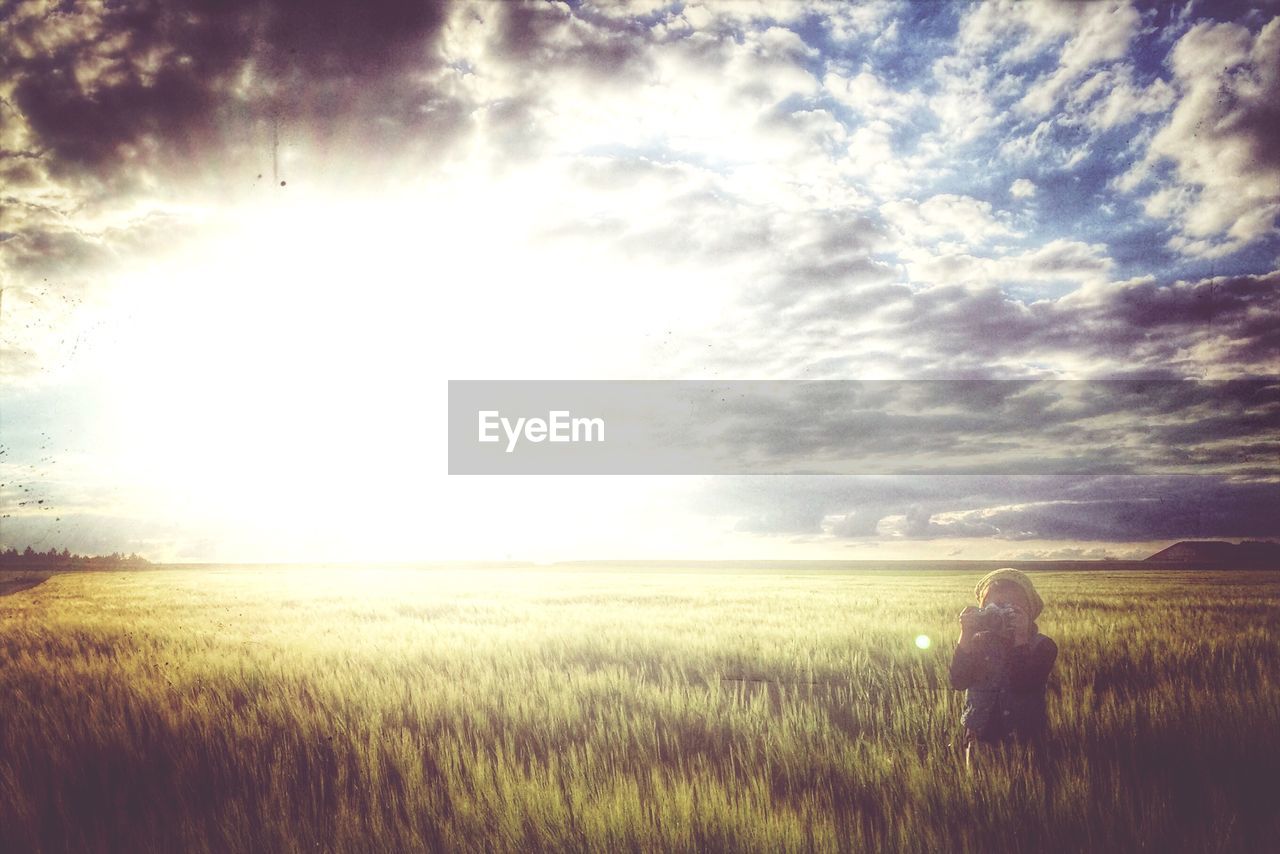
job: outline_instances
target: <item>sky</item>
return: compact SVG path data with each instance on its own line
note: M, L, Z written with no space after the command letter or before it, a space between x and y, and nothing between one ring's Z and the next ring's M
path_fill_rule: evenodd
M1271 381L1280 368L1280 3L1254 3L594 2L397 2L137 0L73 3L19 1L0 7L0 546L137 552L155 561L1032 558L1140 558L1182 538L1280 538L1280 411ZM944 380L1250 380L1249 392L1138 408L1167 428L1159 440L1197 463L1164 473L990 474L448 476L446 382L465 379ZM784 444L803 425L781 412L769 434Z

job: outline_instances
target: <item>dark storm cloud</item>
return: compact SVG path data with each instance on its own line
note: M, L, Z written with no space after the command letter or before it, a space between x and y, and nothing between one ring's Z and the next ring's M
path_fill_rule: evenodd
M773 299L788 292L751 293L749 301L759 321L752 329L766 341L762 352L792 351L794 360L808 366L828 363L847 376L857 376L858 357L842 360L833 350L852 348L866 364L869 348L907 375L919 377L1005 377L1033 371L1029 366L1011 369L1007 365L1055 364L1063 353L1072 353L1076 373L1104 377L1270 376L1280 365L1280 272L1167 283L1149 280L1088 286L1056 300L1022 301L991 285L946 284L915 291L907 285L846 279L844 291L807 303L800 288L789 305L780 308ZM740 374L751 369L752 352L722 369ZM874 316L875 328L867 331L859 322Z
M1280 483L1213 477L919 477L722 478L712 483L700 498L702 510L737 517L737 530L768 535L856 537L876 536L901 539L978 538L1135 542L1161 539L1280 536L1280 521L1271 509L1280 504Z
M1280 273L1264 276L1244 276L1214 279L1193 283L1180 282L1162 287L1153 282L1145 282L1118 289L1110 307L1111 316L1117 321L1135 327L1171 327L1237 323L1254 308L1276 309L1280 304L1276 286L1280 283Z
M703 412L722 457L743 461L739 471L925 472L982 473L1152 472L1271 470L1280 433L1280 382L1262 381L1202 383L1142 380L1110 381L938 381L831 382L722 385L726 393ZM702 424L691 424L687 435L694 436Z
M931 519L928 527L911 533L918 538L953 537L952 524L958 525L958 531L977 522L991 530L992 535L1007 539L1090 540L1115 542L1168 539L1230 537L1272 537L1280 535L1280 524L1271 510L1280 499L1280 483L1230 483L1211 479L1167 484L1137 483L1129 496L1113 499L1056 501L1051 498L1021 506L970 511L951 524Z
M443 3L379 0L363 3L233 0L229 2L135 0L105 7L42 12L35 3L14 8L5 19L5 40L11 47L0 61L0 72L14 81L12 104L30 129L29 153L40 156L53 175L89 177L110 181L156 168L174 172L235 155L235 147L249 142L252 123L267 119L299 124L320 135L354 130L367 138L430 124L422 118L433 97L414 76L434 63L432 47L444 19Z
M1045 325L1042 306L1024 304L1008 298L996 287L974 287L958 284L939 286L913 293L907 302L895 306L880 316L892 327L897 325L899 334L925 343L929 349L947 354L958 353L968 358L993 356L1005 350L1015 348Z
M1146 364L1175 366L1189 360L1181 352L1201 342L1222 342L1217 360L1224 365L1236 365L1248 374L1250 364L1267 373L1275 368L1280 348L1275 332L1280 323L1280 271L1265 274L1215 278L1192 282L1159 283L1151 280L1092 291L1086 298L1057 303L1064 327L1075 316L1083 328L1078 335L1046 329L1045 334L1060 341L1107 352L1127 354L1128 359Z
M563 118L556 101L577 92L584 98L630 98L652 75L652 35L648 27L628 17L604 15L558 2L467 2L459 0L452 10L453 58L466 80L449 103L454 110L464 109L473 120L479 139L494 157L493 167L501 171L516 165L535 163L547 155L563 155L553 147Z
M0 370L6 378L29 378L59 351L57 329L68 317L41 296L51 287L71 301L136 261L178 251L202 229L202 212L277 179L353 180L365 187L403 176L397 162L427 163L449 151L468 125L469 106L442 91L439 39L448 9L444 3L377 0L365 3L239 0L127 0L109 4L15 4L0 13L0 93L0 204L3 208L0 272L5 278L8 337Z
M589 73L593 78L612 80L636 75L649 68L643 45L649 40L647 28L638 22L601 16L591 16L591 22L587 24L587 15L576 14L563 4L511 2L476 7L482 15L492 15L497 19L491 50L505 61L516 64L536 74L541 70L562 69L566 66Z
M27 227L13 234L0 251L0 268L13 274L34 279L55 277L61 278L86 266L101 264L110 258L109 253L99 241L74 229L65 227L55 222L49 222L40 227Z

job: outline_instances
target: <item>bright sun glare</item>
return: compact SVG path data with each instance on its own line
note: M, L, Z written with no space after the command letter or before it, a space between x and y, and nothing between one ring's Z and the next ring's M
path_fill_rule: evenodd
M432 202L386 198L289 198L210 214L200 238L121 283L94 360L110 404L110 448L101 448L104 477L129 484L152 506L134 508L139 515L175 513L223 523L236 536L255 539L251 552L269 558L309 554L395 560L431 553L489 559L562 558L565 539L592 555L653 553L659 546L699 553L724 544L696 542L707 534L658 525L654 517L659 484L648 479L571 478L473 479L447 477L447 379L633 374L616 343L643 337L636 328L620 331L603 323L657 324L656 317L603 311L597 271L579 269L529 234L494 251L474 219L507 215L485 200L442 190ZM575 353L579 371L550 366L571 364ZM529 354L513 364L511 351ZM564 310L585 307L588 317Z

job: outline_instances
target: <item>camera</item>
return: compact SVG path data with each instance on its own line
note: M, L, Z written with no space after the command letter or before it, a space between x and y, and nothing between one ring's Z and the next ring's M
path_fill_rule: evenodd
M978 609L973 616L975 631L984 631L999 634L1012 635L1013 631L1012 617L1017 611L1012 607L992 603Z

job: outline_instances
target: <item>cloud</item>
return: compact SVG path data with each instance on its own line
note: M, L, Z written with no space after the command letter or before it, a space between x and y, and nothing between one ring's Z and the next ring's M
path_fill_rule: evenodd
M1241 24L1200 22L1179 39L1168 58L1179 98L1168 121L1152 138L1143 159L1115 182L1121 190L1133 190L1150 179L1159 188L1144 199L1147 215L1171 222L1176 230L1169 246L1188 256L1213 258L1226 256L1275 232L1275 219L1280 210L1280 148L1275 131L1280 120L1280 18L1274 18L1255 35ZM1162 179L1155 170L1162 163L1172 164L1172 174Z
M1126 3L1089 3L1049 2L1030 4L991 0L971 6L961 18L950 54L934 60L932 73L938 87L929 104L940 120L939 141L948 146L973 141L1010 122L1033 120L1049 114L1079 79L1097 65L1122 58L1138 30L1140 15ZM1037 69L1049 60L1054 63L1052 70L1037 74Z
M900 4L894 0L871 0L865 3L849 4L839 0L815 0L801 4L793 0L734 0L730 2L695 0L681 4L645 1L638 3L628 0L624 8L634 5L653 11L677 6L680 11L667 19L675 18L692 27L717 30L744 28L769 23L795 25L807 18L816 19L838 42L880 35L893 24L890 19ZM610 4L594 3L590 5L605 8Z
M1024 168L1074 170L1089 162L1092 168L1125 168L1135 151L1141 151L1154 132L1153 117L1165 115L1176 99L1174 89L1159 77L1144 85L1136 81L1133 65L1115 62L1071 86L1058 100L1057 111L1015 125L999 144L1000 155ZM1122 128L1128 129L1134 125L1123 142L1115 132Z
M1224 277L1161 284L1148 278L1108 287L1090 287L1064 298L1059 306L1064 316L1077 316L1090 331L1096 349L1125 351L1138 364L1165 366L1189 374L1265 375L1277 373L1280 368L1280 335L1276 330L1276 318L1280 316L1280 272L1263 275Z
M575 15L567 5L556 3L509 3L505 4L472 4L470 8L474 15L485 17L486 31L493 34L486 56L525 69L536 77L551 71L560 71L567 67L601 80L622 75L642 74L647 68L644 49L645 41L624 23L594 25Z
M473 158L488 149L492 168L500 170L522 162L543 163L548 158L633 155L700 166L739 178L737 192L782 208L843 195L849 200L858 194L841 177L832 154L846 148L846 127L817 101L821 85L810 66L818 60L818 52L799 35L768 16L798 7L784 3L775 10L760 6L667 9L657 23L645 24L613 15L579 14L560 4L476 4L451 17L442 51L447 65L467 71L457 79L457 97L477 108L478 133L471 141ZM518 123L495 125L486 117L513 107Z
M936 87L928 96L928 106L939 125L938 131L925 138L941 148L953 148L986 135L1002 121L996 102L1001 96L1001 79L994 70L976 59L962 56L941 57L934 62L932 69Z
M1114 381L1013 381L835 382L736 387L731 382L719 385L720 401L682 421L688 448L704 447L703 458L736 461L737 471L864 473L888 472L977 473L1265 473L1279 443L1275 438L1280 427L1280 386L1263 381L1195 384L1180 380L1142 380Z
M980 256L968 253L966 245L939 243L920 249L905 249L901 251L911 280L918 283L939 284L954 288L993 284L1012 284L1026 287L1041 283L1067 282L1073 285L1104 280L1112 265L1104 244L1087 244L1077 241L1058 239L1041 246L1019 252L1006 251L1002 254Z
M827 71L822 80L824 89L839 102L857 111L864 120L879 120L894 123L907 122L913 111L924 105L924 97L916 90L903 92L892 89L874 74L864 69L853 75L845 75L837 71Z
M997 238L1015 236L1013 229L994 214L989 203L966 196L953 194L940 194L928 198L922 202L906 199L886 203L880 207L882 215L906 238L917 243L929 243L950 237L958 237L970 244L982 244Z
M874 256L892 243L882 222L857 208L782 210L766 201L740 194L743 186L734 176L686 163L653 161L642 156L576 157L557 183L562 196L556 214L539 227L537 240L567 242L583 251L659 263L667 270L696 269L705 281L722 271L738 270L730 297L748 306L767 305L792 314L821 311L828 298L862 299L861 289L896 279L899 270Z
M357 179L366 192L410 155L424 168L444 155L468 127L463 106L444 90L453 71L442 64L435 47L448 10L444 4L374 0L353 11L346 3L238 0L211 6L195 0L126 0L120 3L59 6L38 2L11 4L3 19L6 50L0 53L0 181L7 239L0 243L0 270L6 278L3 379L26 382L62 361L76 348L77 312L65 307L103 294L118 284L117 275L181 250L218 211L282 189L272 182L344 184Z
M1136 81L1133 66L1127 63L1118 63L1097 72L1070 90L1066 97L1068 121L1081 123L1094 131L1105 131L1127 124L1147 115L1165 113L1176 101L1176 91L1165 80L1157 78L1144 87Z
M1025 178L1018 178L1010 185L1009 192L1015 198L1031 198L1036 194L1037 188L1033 182Z
M144 279L157 254L246 199L281 198L271 178L335 189L334 223L294 246L320 246L306 270L358 276L371 264L385 282L411 268L436 290L380 294L387 306L447 306L453 353L478 353L496 324L509 340L555 339L568 364L593 349L545 328L570 303L591 319L591 341L625 364L667 376L847 377L1238 377L1280 373L1273 235L1280 179L1274 136L1279 25L1257 12L1226 24L1192 19L1225 13L1204 6L1167 15L1121 3L979 3L922 16L911 4L820 2L399 2L376 0L356 10L332 2L129 0L111 4L14 3L4 14L6 50L0 60L0 266L5 279L4 379L39 372L73 348L85 311L71 304L126 272ZM745 528L868 537L878 529L919 537L1085 530L1109 499L1113 515L1132 493L1059 494L1057 482L953 495L934 481L878 501L750 508ZM1188 446L1187 465L1227 468L1267 452L1257 414L1222 402L1220 413L1151 424L1160 444ZM827 418L797 446L820 451L854 428L892 448L906 422ZM1045 442L1067 438L1076 419L1108 417L1102 402L1050 417L1021 401ZM346 192L377 201L391 187L410 203L351 228ZM351 317L339 311L295 333L321 355ZM248 275L245 287L283 310L316 285L262 283ZM413 239L417 215L451 221L456 245ZM793 436L782 413L758 443L784 448ZM638 354L651 326L669 343L657 359ZM324 363L380 371L366 353ZM1194 259L1239 253L1209 276ZM370 309L360 324L408 329ZM1150 401L1134 412L1170 416ZM1092 462L1113 466L1094 442ZM489 347L487 366L510 357ZM1134 227L1140 204L1153 220Z
M1096 64L1123 58L1140 25L1140 14L1127 3L1096 3L1070 4L1074 13L1070 33L1058 56L1057 68L1036 81L1017 104L1017 111L1029 115L1042 115L1053 109L1067 89ZM1039 14L1039 9L1032 10L1023 7L1023 15ZM1055 22L1061 21L1055 16L1049 16L1048 20ZM1044 31L1036 32L1034 36L1042 36Z
M771 302L747 304L755 315L734 318L735 334L760 342L755 348L718 352L711 369L725 376L836 378L974 378L1052 376L1075 379L1132 376L1220 379L1280 374L1280 273L1162 282L1151 276L1117 283L1098 278L1061 297L1028 302L1009 295L995 284L938 284L916 290L891 281L830 295L789 313ZM1073 264L1102 264L1098 255L1065 244L1016 255L1016 263L1043 276L1059 275ZM758 354L786 354L787 372L774 374ZM707 340L722 337L713 330Z
M1033 4L986 2L969 7L961 20L951 53L934 61L933 70L937 88L930 103L943 126L928 139L945 150L987 138L1003 160L1017 162L1019 171L1073 170L1105 160L1108 168L1129 158L1124 146L1104 136L1108 131L1167 111L1173 100L1174 90L1161 79L1139 79L1133 56L1150 47L1143 43L1153 30L1141 27L1152 12L1140 13L1128 2L1085 3L1051 2ZM972 151L972 168L991 169L984 152ZM1137 144L1148 131L1144 125L1129 136Z
M1137 489L1124 499L1097 499L1043 500L1011 505L945 512L931 515L927 523L907 532L913 538L952 538L958 536L994 536L1001 539L1022 540L1032 539L1123 542L1127 541L1223 537L1269 537L1280 533L1280 527L1262 511L1263 504L1280 496L1280 485L1269 483L1238 484L1218 482L1195 482L1175 485L1160 484L1162 488L1148 492Z
M993 539L1008 541L1044 540L1124 543L1191 538L1238 537L1274 537L1280 534L1280 525L1268 510L1280 497L1280 483L1215 477L1058 477L830 476L810 478L725 478L710 483L696 504L737 518L737 529L765 536L820 536L833 540L848 538L879 540Z
M1101 560L1143 560L1151 554L1151 549L1139 547L1119 548L1112 546L1081 547L1075 546L1068 547L1012 550L993 559L1000 560L1045 560L1068 561Z
M110 260L109 250L100 239L52 218L38 217L16 217L20 221L8 223L14 229L0 256L0 270L11 276L32 280L53 278L60 280L89 266L99 266Z
M1071 353L1100 372L1142 368L1159 373L1169 371L1187 376L1217 377L1274 373L1280 365L1280 342L1273 328L1280 313L1276 289L1280 273L1162 284L1149 279L1125 283L1089 285L1058 300L1024 304L988 289L970 290L941 286L932 299L920 294L902 314L906 335L929 335L937 350L950 356L1000 358L1053 362L1053 353Z
M1050 2L1033 9L1009 0L989 0L977 4L968 11L960 22L956 38L957 52L980 55L994 51L1006 56L1007 61L1014 63L1026 62L1050 44L1068 34L1078 25L1077 6L1063 2Z
M390 144L410 129L447 138L457 119L431 109L434 93L423 89L420 77L433 69L432 48L445 16L439 3L406 4L392 0L373 0L353 15L347 4L235 0L207 10L201 3L135 1L46 14L42 4L28 3L14 9L5 24L11 46L0 66L9 83L5 98L20 112L30 150L47 153L50 171L63 178L121 187L152 187L163 181L228 181L228 169L254 170L241 180L251 181L273 126L295 134L306 128L308 144L322 147L352 136L368 144ZM362 84L361 98L353 98L349 83L358 76Z

